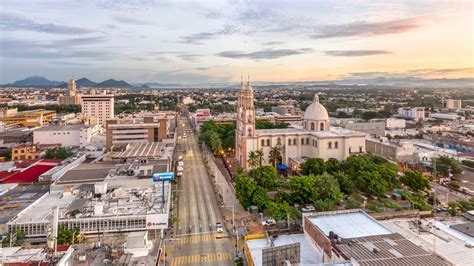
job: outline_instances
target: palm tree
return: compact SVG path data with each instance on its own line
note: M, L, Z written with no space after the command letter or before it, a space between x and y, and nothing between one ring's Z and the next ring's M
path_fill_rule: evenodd
M248 157L248 165L252 168L256 167L258 164L258 158L256 154L256 152L252 151L250 151Z
M214 153L214 155L218 155L222 149L222 140L217 132L213 132L210 137L211 147L211 148Z
M257 155L259 167L262 167L264 160L264 154L263 149L258 149L260 150L255 151L256 157Z
M276 168L277 163L281 156L279 149L276 147L272 147L269 154L269 162Z

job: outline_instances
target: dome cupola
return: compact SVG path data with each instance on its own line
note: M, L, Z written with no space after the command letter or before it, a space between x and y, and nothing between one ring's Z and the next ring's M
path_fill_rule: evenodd
M313 101L306 109L304 115L304 128L311 131L329 131L329 118L328 113L325 107L320 103L318 94L315 94Z

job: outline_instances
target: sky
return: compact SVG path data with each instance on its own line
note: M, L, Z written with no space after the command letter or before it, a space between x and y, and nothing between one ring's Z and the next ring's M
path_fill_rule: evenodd
M224 1L104 0L0 0L0 83L6 83L34 75L40 75L52 80L66 80L73 76L79 78L84 76L96 82L111 78L137 82L150 82L186 84L239 82L242 76L250 75L251 80L271 82L323 80L381 77L474 78L474 26L473 0L411 0L385 1L363 0L287 0Z

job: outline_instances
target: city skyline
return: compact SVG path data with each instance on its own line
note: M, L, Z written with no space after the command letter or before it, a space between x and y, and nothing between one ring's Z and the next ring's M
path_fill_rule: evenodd
M375 78L379 77L474 78L473 54L472 1L416 1L386 1L382 3L367 1L342 1L337 3L321 1L256 1L201 1L197 2L144 0L116 1L74 1L3 1L0 22L2 35L0 57L0 83L7 83L33 75L40 75L57 80L64 80L71 75L99 80L113 78L136 82L187 83L223 83L240 81L240 74L250 73L259 80L271 82Z

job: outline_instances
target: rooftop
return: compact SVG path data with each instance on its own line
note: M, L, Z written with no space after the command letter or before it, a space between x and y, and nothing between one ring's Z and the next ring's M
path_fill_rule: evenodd
M115 165L115 163L83 163L66 172L63 176L61 176L57 182L57 184L79 183L90 182L99 182L104 180L107 176L109 172Z
M53 126L46 126L36 129L35 131L39 132L48 131L61 131L78 130L84 128L91 127L88 125L55 125Z
M150 142L152 143L146 142L132 143L123 151L115 151L110 153L110 157L114 159L144 158L155 159L164 159L171 158L174 150L175 145L173 140L169 139L170 140L166 139L161 142Z
M352 238L391 234L392 232L366 213L362 211L352 210L346 211L327 212L315 213L317 214L307 216L310 222L316 225L325 235L329 235L330 231L342 238Z
M309 134L316 137L321 138L328 137L351 136L358 136L363 137L368 134L348 129L336 127L331 127L329 131L314 132L300 128L296 128L274 129L259 129L255 130L256 136L275 135L282 135L293 134L304 135Z
M304 234L291 234L289 235L280 235L273 240L274 247L282 246L295 243L300 243L300 265L313 265L322 263L322 257L320 253L312 243L307 239ZM258 239L247 240L247 244L254 263L257 265L262 265L262 254L264 249L272 247L270 241L266 238L262 238Z

